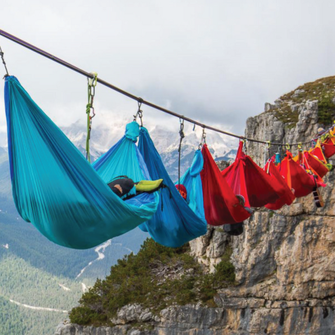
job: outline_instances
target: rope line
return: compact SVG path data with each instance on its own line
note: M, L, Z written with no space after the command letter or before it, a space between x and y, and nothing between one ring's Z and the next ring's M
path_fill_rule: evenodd
M172 111L136 96L116 86L111 84L106 81L99 78L95 78L94 74L87 72L47 52L31 44L8 33L0 29L0 35L43 56L56 62L74 71L83 75L88 78L95 79L101 84L131 99L136 100L139 104L143 104L155 109L163 112L183 120L199 126L204 129L208 129L231 137L237 138L241 140L258 143L264 144L268 144L269 142L246 137L241 135L239 135L226 131L210 126L198 121ZM288 145L293 146L312 143L311 141L306 141L308 142L291 143ZM271 143L271 145L285 147L288 143ZM5 67L8 75L6 64ZM0 55L3 56L3 53Z

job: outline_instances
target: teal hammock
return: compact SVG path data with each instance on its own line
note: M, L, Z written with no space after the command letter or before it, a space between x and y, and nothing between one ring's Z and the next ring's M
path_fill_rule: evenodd
M202 186L200 172L203 167L203 159L200 151L197 151L191 167L185 174L181 180L187 190L188 196L188 203L182 198L168 174L164 166L160 156L153 143L148 132L145 128L141 128L138 147L142 155L150 174L153 179L158 179L162 178L167 187L160 190L160 200L158 209L151 219L140 226L143 231L147 231L156 242L168 247L178 247L202 235L206 234L207 230L207 224L204 213Z
M150 219L157 209L159 198L157 193L144 193L126 201L121 200L110 189L106 183L116 176L125 174L136 182L143 179L151 179L143 159L135 143L139 134L139 125L134 122L129 124L124 137L92 166L86 161L84 157L63 133L34 102L15 77L7 76L5 82L5 101L8 136L8 146L13 197L17 209L22 218L31 223L44 235L53 242L69 248L84 249L93 247L113 237L123 234Z

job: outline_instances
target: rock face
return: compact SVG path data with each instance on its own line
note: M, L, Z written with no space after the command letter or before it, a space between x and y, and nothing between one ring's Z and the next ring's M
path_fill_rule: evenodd
M204 308L199 305L195 306L171 307L161 311L160 316L154 316L147 310L143 310L138 306L127 306L119 311L117 326L113 328L97 328L68 325L59 326L56 335L122 335L173 335L181 334L185 335L284 334L335 334L335 208L335 172L330 172L325 179L327 186L321 191L325 201L325 207L317 209L314 203L312 195L298 199L290 206L286 206L276 212L263 209L255 211L249 220L245 222L244 233L237 237L230 237L220 228L209 228L208 233L190 243L193 255L211 271L220 261L227 247L233 250L231 259L235 267L237 286L220 291L215 298L217 308ZM318 101L308 101L291 108L299 111L299 118L295 127L288 127L276 118L270 106L266 105L266 112L260 115L247 120L246 137L280 143L309 141L318 131ZM267 152L267 146L248 142L247 153L259 164L263 167ZM129 322L143 322L148 321L148 329L139 330L131 327ZM272 153L279 149L271 147ZM281 104L279 99L275 104Z

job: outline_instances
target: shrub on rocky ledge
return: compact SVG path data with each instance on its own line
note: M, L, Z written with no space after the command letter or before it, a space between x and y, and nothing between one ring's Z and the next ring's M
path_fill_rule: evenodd
M118 265L112 266L110 275L104 280L98 280L92 288L81 297L79 307L74 308L70 313L70 322L85 325L111 325L110 321L121 307L129 304L138 303L156 313L168 306L201 302L205 305L214 306L213 298L217 290L232 284L235 280L234 267L229 261L231 250L227 253L216 267L216 271L212 274L206 272L204 268L189 254L189 248L188 244L178 248L168 248L160 245L151 239L147 239L137 255L131 254L118 261Z

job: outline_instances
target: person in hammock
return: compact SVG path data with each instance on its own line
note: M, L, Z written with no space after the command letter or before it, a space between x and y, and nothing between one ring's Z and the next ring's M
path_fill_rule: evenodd
M119 176L112 179L108 184L112 191L120 198L125 199L135 196L138 194L145 192L151 193L156 191L163 186L163 179L153 180L155 181L147 180L143 180L136 183L130 178L124 175L123 176Z
M224 227L223 226L225 232L232 236L237 236L242 234L244 229L243 227L244 223L244 221L233 224L225 224ZM241 195L236 195L236 197L239 201L239 203L243 206L245 210L252 214L253 212L251 209L251 208L245 206L245 200L243 196Z

